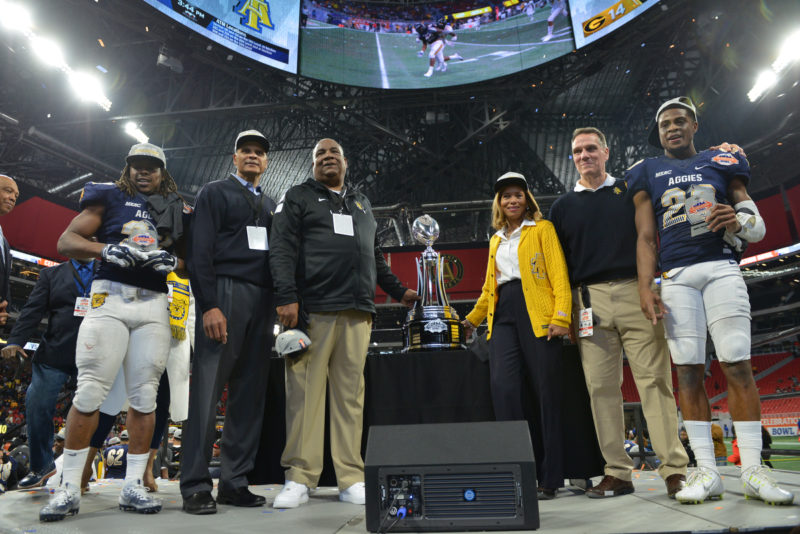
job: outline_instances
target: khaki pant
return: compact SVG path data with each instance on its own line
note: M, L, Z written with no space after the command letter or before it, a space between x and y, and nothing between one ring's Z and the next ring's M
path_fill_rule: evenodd
M323 466L326 382L329 387L331 453L339 488L343 490L358 482L364 482L364 465L361 453L365 381L364 370L372 322L371 313L352 310L337 312L310 313L308 333L312 343L308 351L295 358L286 358L286 412L287 438L280 464L287 469L286 479L313 488L317 485Z
M622 376L622 352L624 348L640 397L652 446L661 462L658 474L664 479L673 474L686 474L688 457L678 437L677 409L673 393L670 358L662 323L654 327L641 312L637 281L633 279L592 284L588 286L595 323L593 336L579 339L579 347L599 445L606 463L605 474L630 481L633 462L624 449L624 434L623 401L621 392ZM573 308L576 319L582 306L578 289L573 289Z

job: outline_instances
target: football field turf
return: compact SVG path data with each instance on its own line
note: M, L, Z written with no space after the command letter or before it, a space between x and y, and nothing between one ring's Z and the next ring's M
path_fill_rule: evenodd
M308 20L308 27L301 29L300 73L305 76L349 85L396 89L439 87L472 83L509 74L541 64L572 51L574 44L569 19L560 15L555 21L553 39L542 43L542 37L546 35L549 9L541 9L536 12L532 23L524 13L505 20L482 25L481 29L466 29L457 31L458 39L445 47L444 55L460 54L464 59L447 61L447 72L436 72L429 78L422 76L428 68L428 55L417 57L422 45L416 39L416 34L380 33L346 29L312 20Z

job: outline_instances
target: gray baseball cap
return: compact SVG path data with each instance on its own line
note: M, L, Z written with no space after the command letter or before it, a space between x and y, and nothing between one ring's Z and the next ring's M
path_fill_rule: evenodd
M165 154L162 148L150 143L140 143L132 146L126 158L126 162L129 164L133 158L144 157L151 158L157 160L165 170L166 168L166 159Z
M256 130L247 130L239 133L237 136L234 149L235 151L239 149L243 143L250 141L260 143L266 152L269 152L270 144L266 137L260 132Z
M298 355L308 349L311 345L311 341L307 334L301 330L295 328L283 332L276 337L275 342L275 351L282 357L290 357Z

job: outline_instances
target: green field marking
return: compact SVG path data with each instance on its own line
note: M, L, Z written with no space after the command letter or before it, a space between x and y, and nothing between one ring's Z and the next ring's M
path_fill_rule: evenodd
M554 29L554 39L547 43L540 42L547 30L548 9L536 14L536 22L530 23L525 14L482 26L481 30L467 29L458 31L458 40L445 47L444 54L449 55L458 52L466 61L453 60L447 63L447 72L435 72L431 78L422 77L429 65L427 53L421 58L416 55L422 47L413 34L379 33L351 30L316 22L310 27L302 29L300 71L305 76L351 85L399 89L437 87L465 84L506 75L538 65L572 51L574 44L568 21L560 16ZM378 42L383 57L384 73L380 69Z

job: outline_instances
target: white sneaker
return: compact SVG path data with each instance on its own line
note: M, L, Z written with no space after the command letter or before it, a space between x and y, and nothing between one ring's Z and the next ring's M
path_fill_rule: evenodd
M459 54L457 53L450 55L451 59L456 59L461 60L465 59Z
M779 487L769 474L770 470L766 466L756 465L748 468L742 471L741 478L744 488L744 494L746 499L759 499L768 504L775 505L788 505L792 503L794 499L794 494Z
M707 499L721 499L724 493L724 487L718 472L708 468L700 467L689 474L684 489L680 490L675 496L676 500L684 504L698 504L702 503Z
M365 482L357 482L345 490L339 493L339 500L343 502L347 502L359 505L365 505Z
M433 73L433 67L430 67L426 73L423 75L426 77L431 77Z
M552 34L547 34L541 39L543 42L547 42L553 38Z
M281 492L278 494L273 502L273 508L277 508L281 509L286 508L296 508L301 504L308 502L309 498L308 492L308 488L306 485L287 480Z

